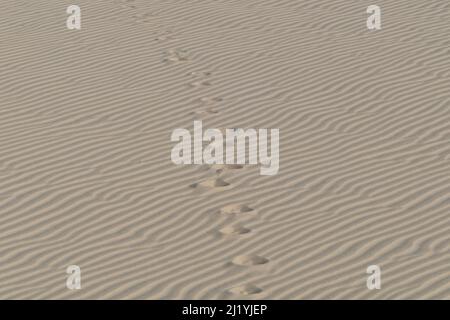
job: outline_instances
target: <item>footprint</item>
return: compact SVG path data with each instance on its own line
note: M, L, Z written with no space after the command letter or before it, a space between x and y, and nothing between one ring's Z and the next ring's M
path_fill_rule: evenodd
M200 97L199 102L205 109L197 110L191 113L194 115L197 116L202 116L215 115L221 113L213 106L218 102L222 101L222 98L211 98L207 97L205 98L201 98ZM191 86L192 88L192 83Z
M257 294L258 294L264 291L260 288L252 284L245 284L243 285L237 286L232 288L227 291L230 293L236 295L245 295L245 296Z
M244 167L244 165L236 164L215 164L210 166L211 169L215 170L216 174L220 174L225 171L232 170L236 170L243 169Z
M145 23L150 22L148 18L149 17L153 15L149 13L137 13L132 16L135 21L139 23Z
M186 50L178 49L171 49L166 52L167 57L162 61L172 63L185 62L189 60L188 56L189 56L188 52Z
M220 233L226 236L247 234L251 232L251 230L247 228L237 224L238 225L230 225L223 228L219 230Z
M134 3L135 0L125 0L121 1L122 3L122 5L121 6L125 8L126 7L134 9L136 9L136 6L133 4L131 3Z
M232 205L228 205L222 208L220 211L221 214L232 215L237 215L254 211L254 209L246 205L238 204L230 204Z
M204 98L200 98L199 101L200 102L203 104L212 105L210 104L215 104L219 102L223 101L223 98L218 97L214 98L208 97L202 97Z
M210 81L204 79L200 79L189 84L190 87L199 87L210 86L212 85ZM188 75L192 76L196 78L207 78L211 76L211 72L206 72L192 71L194 72L190 72Z
M162 41L160 42L164 41L171 40L173 39L172 34L173 33L169 31L167 32L166 32L157 36L155 39L155 41Z
M221 178L217 177L213 177L215 178L210 178L197 183L192 184L191 187L194 188L200 187L209 188L217 188L222 189L230 186L230 183L227 182Z
M201 81L196 81L189 84L190 87L194 88L210 86L213 84L210 81L206 80L199 80Z
M212 75L212 73L210 72L203 72L197 71L193 71L188 73L189 76L198 77L208 77Z
M209 109L195 111L191 114L193 114L197 116L203 116L215 114L219 114L219 111L216 110L212 108L207 108Z
M261 265L265 264L269 262L269 260L263 257L256 255L242 255L235 257L232 261L233 264L241 266L250 266Z

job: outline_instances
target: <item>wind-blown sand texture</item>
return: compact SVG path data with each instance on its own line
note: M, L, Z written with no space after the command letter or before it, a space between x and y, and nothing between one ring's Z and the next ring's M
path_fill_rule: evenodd
M401 299L450 299L450 2L442 0L264 0L181 0L47 1L2 0L0 20L0 299ZM280 172L274 176L261 176L256 166L176 166L170 161L171 132L176 128L192 128L193 120L202 120L205 128L280 128ZM373 3L382 7L382 31L366 30L366 8ZM74 3L82 8L82 30L66 29L66 7ZM366 268L374 263L382 269L382 289L370 291L366 286ZM67 265L80 265L82 272L82 290L66 289Z

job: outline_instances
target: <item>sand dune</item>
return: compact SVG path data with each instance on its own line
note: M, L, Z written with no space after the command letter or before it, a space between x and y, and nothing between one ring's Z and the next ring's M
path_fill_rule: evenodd
M66 2L4 0L0 16L0 299L450 299L450 173L450 3L440 0L416 1L280 0L159 0L74 1L82 8L82 30L66 30ZM280 128L280 172L273 176L261 176L256 166L175 166L170 160L170 133L176 128L192 128L193 120L200 120L209 128ZM372 32L365 27L367 5L378 4L383 10L383 30ZM370 291L366 286L366 268L373 263L382 268L382 289ZM66 289L66 267L73 264L82 267L82 290Z

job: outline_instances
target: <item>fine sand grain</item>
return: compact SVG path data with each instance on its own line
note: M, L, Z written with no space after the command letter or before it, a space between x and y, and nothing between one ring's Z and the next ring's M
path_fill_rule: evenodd
M136 0L90 1L2 0L0 15L0 299L414 299L425 298L450 299L450 2L443 0ZM177 128L192 128L193 120L202 120L205 128L280 128L280 170L276 176L260 176L258 166L175 166L170 159L172 131ZM369 31L366 27L366 8L374 3L382 8L382 31ZM66 29L66 7L75 3L82 8L82 30ZM382 269L382 289L370 291L366 286L366 268L374 263ZM81 290L66 289L66 267L77 264L82 270Z

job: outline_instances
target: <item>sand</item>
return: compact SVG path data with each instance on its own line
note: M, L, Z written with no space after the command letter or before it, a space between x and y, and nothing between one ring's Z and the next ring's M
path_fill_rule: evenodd
M332 0L160 0L36 1L2 0L0 22L0 299L450 299L450 290L450 3L442 0ZM261 176L257 166L175 166L170 159L172 130L192 127L193 120L201 120L207 128L280 128L280 170L276 176ZM367 7L373 3L382 7L382 31L366 30ZM82 9L82 30L66 29L66 7L76 2ZM376 264L381 268L382 290L366 289L366 267ZM77 264L82 271L81 290L66 289L66 267Z

